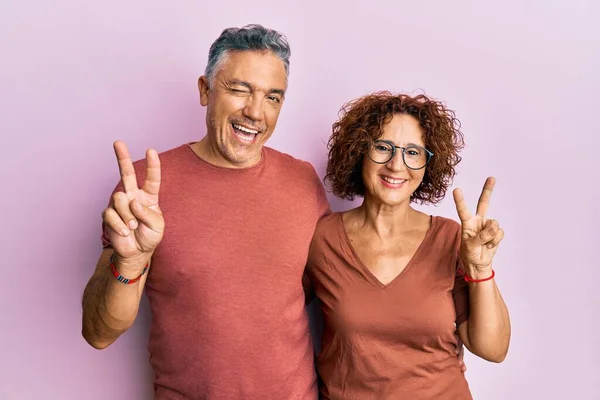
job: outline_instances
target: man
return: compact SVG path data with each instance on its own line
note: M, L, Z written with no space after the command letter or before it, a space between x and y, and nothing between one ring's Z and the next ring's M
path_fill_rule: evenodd
M184 145L160 154L148 149L145 160L133 164L124 143L116 142L114 146L122 177L103 216L103 250L94 273L84 291L82 336L96 349L106 348L134 324L143 290L148 297L153 316L149 345L155 378L155 399L317 399L317 389L302 279L309 245L317 220L330 209L323 188L312 165L264 146L275 128L287 87L290 49L282 34L257 25L226 29L212 45L205 74L198 81L201 105L206 107L207 134L200 142Z

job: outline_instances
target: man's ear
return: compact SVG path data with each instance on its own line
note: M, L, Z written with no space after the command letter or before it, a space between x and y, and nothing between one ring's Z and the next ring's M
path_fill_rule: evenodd
M208 103L208 97L209 87L207 78L203 74L198 80L198 86L200 97L200 104L205 107Z

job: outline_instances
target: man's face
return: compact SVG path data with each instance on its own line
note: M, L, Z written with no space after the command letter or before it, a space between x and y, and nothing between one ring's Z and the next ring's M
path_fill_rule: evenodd
M262 147L274 131L284 98L285 91L287 87L287 77L283 62L271 52L245 51L241 52L229 52L222 63L218 68L214 81L211 86L203 75L199 80L201 106L207 106L207 136L211 149L210 161L219 166L231 168L246 168L257 164L261 158Z

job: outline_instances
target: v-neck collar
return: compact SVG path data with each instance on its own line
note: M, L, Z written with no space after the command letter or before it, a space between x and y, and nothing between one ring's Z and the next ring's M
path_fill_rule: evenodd
M344 242L348 247L350 249L351 253L363 274L370 283L383 289L389 288L402 279L417 262L427 247L427 244L431 241L438 222L438 217L430 215L431 221L430 225L423 239L415 252L405 267L393 280L386 284L382 283L369 269L362 261L358 255L349 237L344 225L343 217L343 213L340 212L338 216L338 221L340 233Z

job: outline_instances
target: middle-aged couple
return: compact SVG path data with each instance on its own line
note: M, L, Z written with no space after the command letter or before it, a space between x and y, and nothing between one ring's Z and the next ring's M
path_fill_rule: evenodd
M491 362L501 362L507 354L511 332L508 312L494 278L493 258L504 235L497 221L486 217L495 180L488 177L474 212L470 211L460 190L453 191L459 222L414 210L412 203L435 204L444 198L454 176L464 138L454 113L440 102L425 96L377 92L346 103L332 130L325 181L335 195L345 199L364 198L360 207L332 214L321 182L311 164L265 146L276 125L287 90L290 48L283 34L257 25L225 29L211 46L205 73L198 81L200 104L206 107L206 134L200 141L183 145L160 154L148 149L145 160L133 162L123 141L113 143L122 177L103 214L102 254L83 294L82 334L87 342L99 350L107 347L134 324L143 292L148 296L153 317L149 342L155 399L283 400L300 399L472 399L458 350L462 343L472 353ZM305 304L317 297L325 320L320 354L314 357ZM115 378L111 383L126 388L133 383Z

